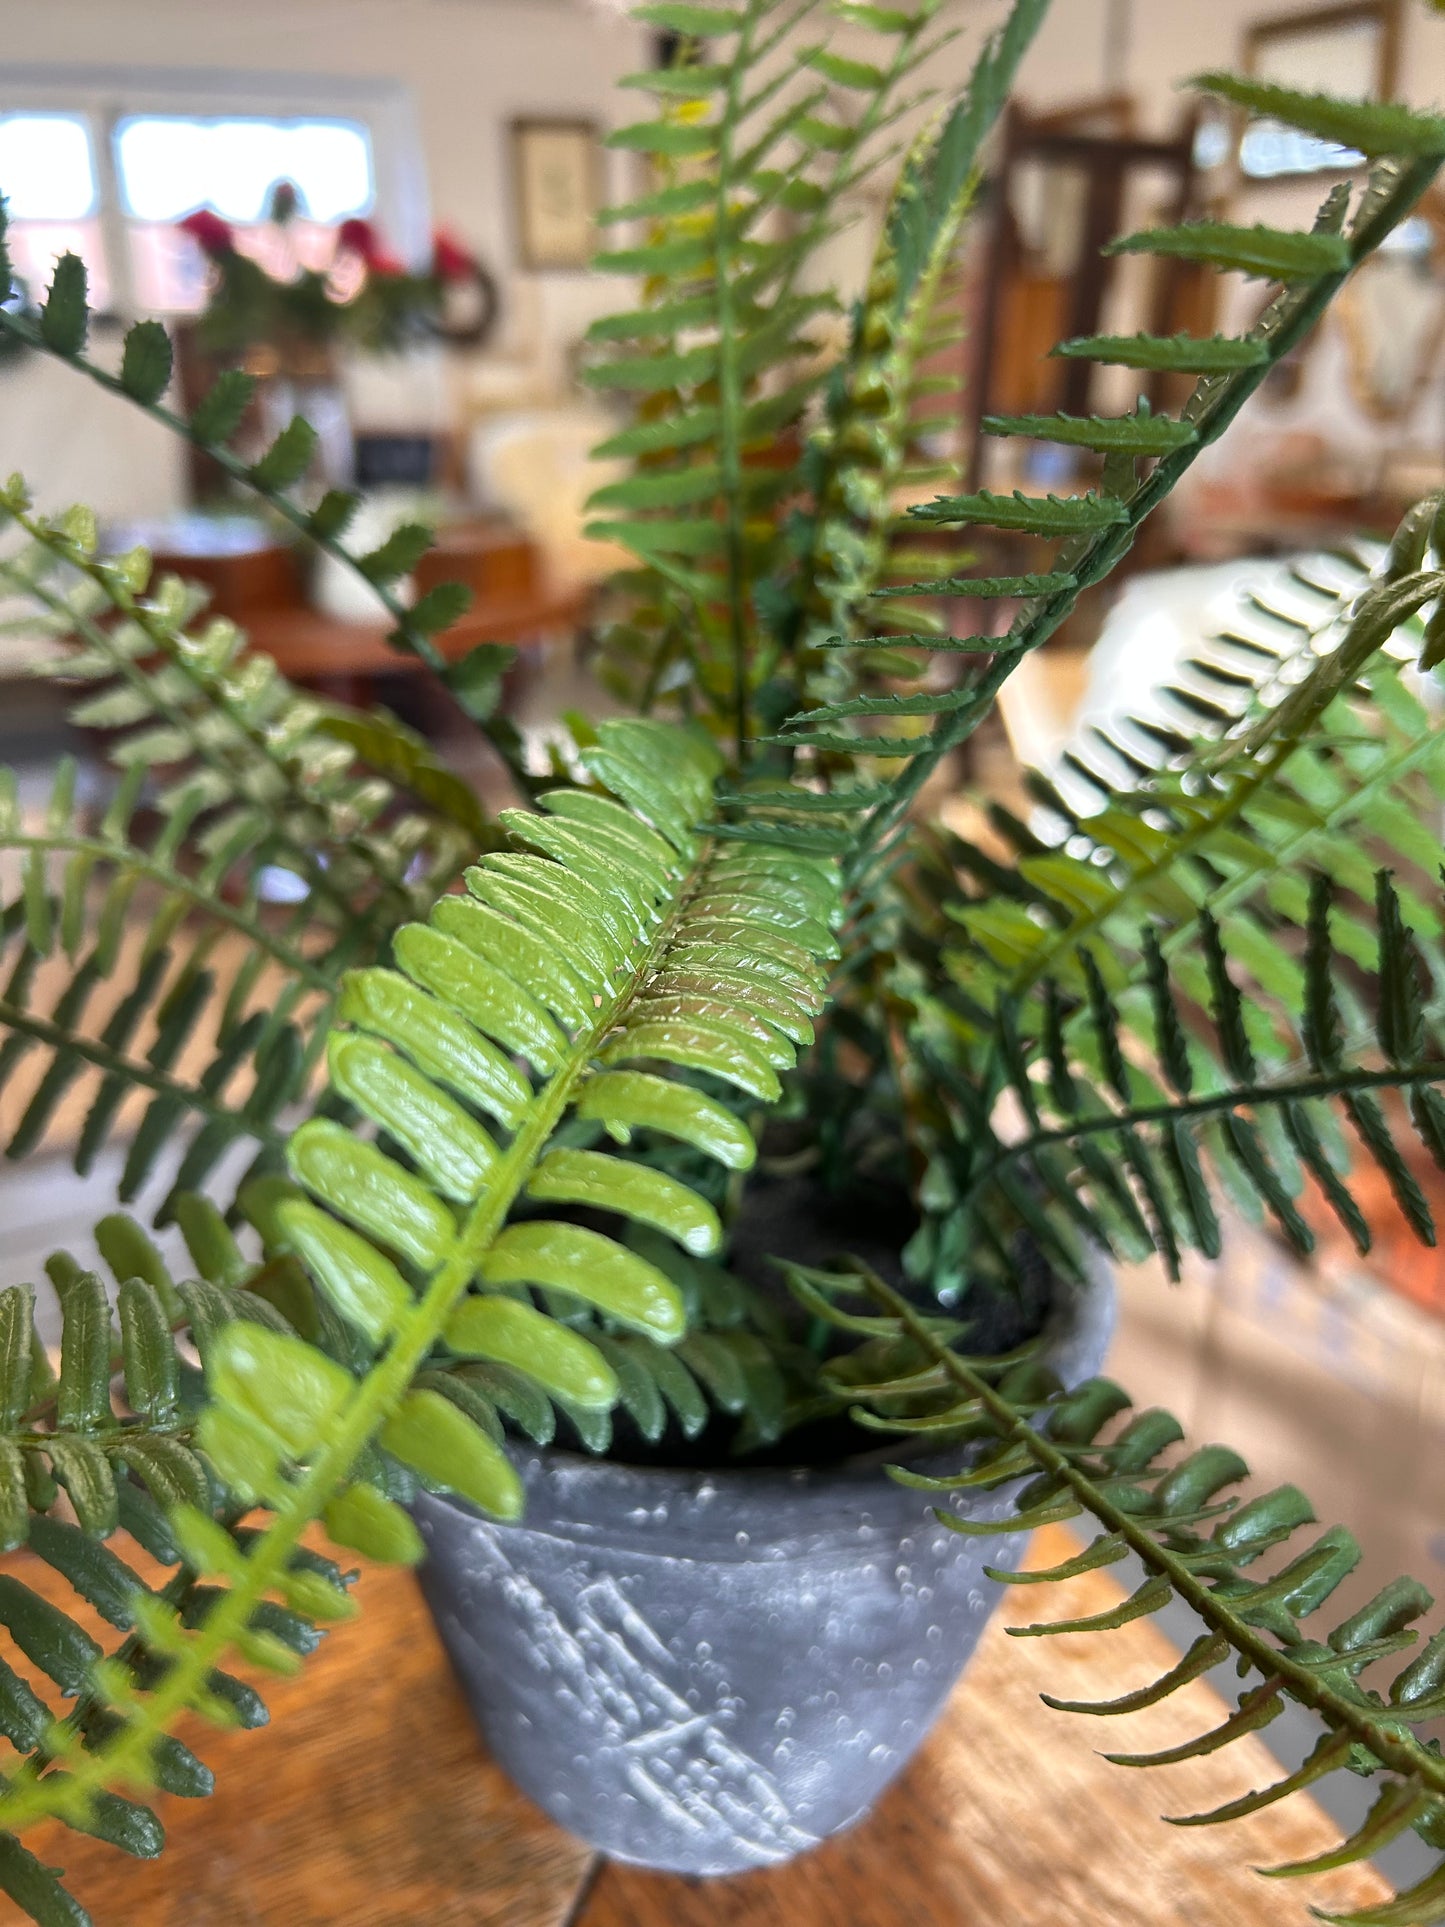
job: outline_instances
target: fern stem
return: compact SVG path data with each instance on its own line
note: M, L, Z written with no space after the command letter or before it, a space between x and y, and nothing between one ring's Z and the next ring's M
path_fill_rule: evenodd
M1067 1487L1085 1511L1130 1547L1151 1574L1164 1578L1210 1629L1219 1632L1267 1680L1280 1679L1289 1695L1336 1731L1345 1731L1383 1766L1416 1784L1429 1798L1445 1798L1445 1758L1387 1730L1374 1718L1367 1702L1354 1700L1330 1685L1318 1672L1291 1659L1287 1648L1278 1647L1231 1612L1226 1600L1193 1573L1184 1559L1159 1544L1140 1517L1117 1507L1075 1459L1061 1451L1000 1395L992 1384L939 1341L905 1298L871 1273L858 1281L959 1388L985 1410L1000 1441L1021 1445L1040 1470Z
M1083 1137L1194 1117L1205 1117L1240 1109L1332 1098L1362 1091L1401 1089L1445 1083L1444 1060L1427 1064L1388 1066L1375 1070L1352 1068L1282 1083L1238 1088L1091 1116L1069 1125L1040 1130L1007 1146L971 1177L970 1190L979 1187L1001 1168L1050 1145L1071 1143Z

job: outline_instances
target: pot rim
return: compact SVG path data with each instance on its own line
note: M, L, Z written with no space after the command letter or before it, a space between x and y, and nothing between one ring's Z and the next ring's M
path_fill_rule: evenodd
M525 1511L507 1532L535 1531L585 1539L614 1538L628 1509L642 1539L654 1535L643 1516L673 1496L712 1497L720 1531L736 1510L750 1512L771 1497L785 1511L836 1496L856 1521L860 1488L926 1507L926 1496L882 1477L885 1465L909 1460L926 1472L933 1461L940 1472L958 1467L961 1448L912 1445L903 1438L820 1465L738 1464L679 1466L662 1463L640 1464L560 1447L507 1442L525 1490ZM1043 1328L1043 1358L1065 1382L1078 1382L1102 1355L1114 1317L1113 1266L1100 1254L1085 1253L1082 1285L1053 1273L1054 1300ZM484 1514L451 1495L425 1494L424 1505L442 1505L482 1521Z

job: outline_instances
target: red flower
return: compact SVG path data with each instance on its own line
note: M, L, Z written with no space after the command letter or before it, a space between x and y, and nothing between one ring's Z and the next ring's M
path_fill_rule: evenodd
M477 264L474 256L445 230L438 230L433 237L433 274L444 282L470 281L475 276Z
M393 278L403 276L407 273L406 265L384 248L378 247L367 263L369 275L381 278Z
M359 256L369 269L375 267L379 256L384 258L385 253L376 230L371 222L361 217L351 217L341 223L337 235L339 250Z
M229 224L211 209L202 207L190 214L177 224L180 230L188 234L211 260L219 260L235 251L233 230Z

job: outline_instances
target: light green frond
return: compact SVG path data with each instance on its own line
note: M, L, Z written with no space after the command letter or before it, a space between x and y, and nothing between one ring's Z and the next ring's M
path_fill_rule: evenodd
M113 1671L84 1670L87 1688L119 1723L100 1746L58 1736L43 1774L23 1765L0 1798L0 1821L15 1827L62 1807L72 1812L119 1779L145 1783L154 1742L186 1706L218 1712L208 1680L228 1650L277 1667L290 1662L256 1612L283 1580L305 1524L323 1510L334 1538L380 1557L414 1552L414 1534L393 1502L419 1479L505 1517L517 1512L520 1488L498 1443L497 1411L540 1415L548 1399L582 1419L625 1392L650 1426L655 1415L647 1384L695 1427L699 1375L748 1368L745 1337L687 1337L687 1296L646 1241L660 1239L693 1262L718 1240L711 1204L683 1180L626 1155L634 1134L680 1140L736 1166L749 1152L729 1096L769 1103L809 1016L820 1007L839 889L829 863L711 840L704 831L720 759L702 735L641 721L604 722L583 758L599 788L558 792L543 821L518 824L536 850L486 854L468 874L468 898L443 898L434 921L398 933L394 967L371 967L346 981L332 1038L333 1074L375 1138L320 1113L294 1132L288 1153L294 1184L268 1187L247 1205L274 1258L299 1263L314 1288L313 1308L345 1342L318 1349L284 1324L222 1326L201 1345L208 1396L197 1439L209 1465L242 1504L264 1501L271 1520L241 1551L193 1506L170 1515L191 1572L216 1591L198 1621L155 1599L137 1616L142 1639L163 1670L143 1701ZM612 1132L616 1154L577 1143L571 1119ZM646 1370L647 1351L683 1341L683 1367ZM557 960L545 975L513 975L541 943ZM747 965L755 960L771 998L754 1006ZM568 1215L581 1209L619 1227L617 1236ZM450 1118L460 1127L443 1153L434 1132Z

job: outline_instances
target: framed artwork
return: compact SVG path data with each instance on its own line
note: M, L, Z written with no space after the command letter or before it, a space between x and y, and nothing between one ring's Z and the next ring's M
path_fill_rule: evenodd
M596 124L582 119L523 118L513 121L511 129L516 234L521 265L531 270L578 270L586 268L596 245L595 226L601 199L602 153Z
M1244 32L1241 67L1251 78L1299 90L1386 101L1392 98L1397 84L1401 31L1401 0L1339 0L1253 21ZM1337 171L1345 155L1336 145L1265 120L1249 126L1238 143L1239 174L1249 182Z

